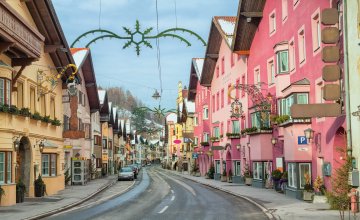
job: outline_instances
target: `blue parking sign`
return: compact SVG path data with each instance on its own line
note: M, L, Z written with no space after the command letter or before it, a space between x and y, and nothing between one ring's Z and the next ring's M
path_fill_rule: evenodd
M304 145L308 144L307 141L306 137L304 136L298 136L298 145Z

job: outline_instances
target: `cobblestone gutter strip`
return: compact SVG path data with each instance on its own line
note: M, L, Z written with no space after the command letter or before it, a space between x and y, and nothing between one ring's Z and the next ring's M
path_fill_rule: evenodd
M196 180L192 178L187 177L186 175L182 175L175 172L170 171L166 171L174 174L185 178L194 182L196 182L218 190L220 190L227 193L241 198L255 205L262 210L263 213L267 216L269 220L273 220L277 219L271 212L270 210L265 207L261 204L248 197L222 188Z
M79 205L87 201L101 192L115 184L117 181L116 177L115 180L111 181L107 184L104 185L96 191L84 198L80 200L64 206L47 212L42 213L38 215L26 218L23 220L35 220L44 218L55 214L66 210Z

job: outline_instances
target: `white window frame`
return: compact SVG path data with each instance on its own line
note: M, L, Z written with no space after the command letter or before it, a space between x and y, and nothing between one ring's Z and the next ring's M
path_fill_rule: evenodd
M297 176L296 163L288 163L288 186L294 188L298 187L297 186Z
M232 120L231 123L232 129L232 133L240 133L240 121L236 120Z
M220 138L220 130L219 126L215 127L213 129L213 137Z
M299 181L300 179L299 183L300 189L304 189L305 182L302 181L305 181L304 175L306 174L301 172L303 171L302 170L301 167L304 166L308 166L309 173L310 177L310 185L311 183L311 163L299 163Z
M263 178L263 162L253 162L253 178L258 180L262 180Z
M233 175L236 176L241 176L241 161L239 160L235 160L234 162L233 160L234 169L233 167L234 172Z
M208 108L209 107L205 106L203 108L203 120L207 120L209 117L208 112L209 114Z
M49 176L50 174L50 154L42 154L41 157L41 170L42 176Z
M209 142L209 133L204 133L203 136L203 142Z
M221 172L221 167L220 160L215 160L215 172L216 174L220 174Z
M290 68L289 67L289 50L281 50L276 53L277 69L277 74L281 74L288 73ZM287 61L287 65L286 69L282 69L281 64L281 54L284 54L282 53L286 53Z

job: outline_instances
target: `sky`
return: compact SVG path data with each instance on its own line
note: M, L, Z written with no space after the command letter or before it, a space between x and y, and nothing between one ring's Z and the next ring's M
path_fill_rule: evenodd
M150 39L153 49L142 46L140 56L137 56L133 45L125 49L121 49L127 40L111 39L101 40L90 46L96 76L97 84L104 87L119 86L129 90L151 108L159 105L168 109L172 109L176 107L177 87L178 82L182 81L183 85L188 87L191 62L191 58L204 57L206 47L193 36L181 33L193 46L187 47L184 43L172 38L160 38L160 56L163 91L161 101L155 100L151 97L156 89L160 91L160 82L157 58L156 41ZM122 26L134 30L136 20L139 20L141 30L151 27L155 28L150 32L155 35L157 23L156 16L156 0L52 0L69 45L79 36L87 31L102 28L113 32L121 36L127 36ZM238 0L158 0L159 31L176 27L189 29L199 34L207 43L212 16L236 16ZM88 36L75 45L75 47L83 47L98 34ZM100 11L100 1L101 3L101 14Z

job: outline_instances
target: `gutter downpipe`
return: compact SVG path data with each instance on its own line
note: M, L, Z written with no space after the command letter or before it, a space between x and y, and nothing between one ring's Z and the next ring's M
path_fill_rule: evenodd
M352 145L351 126L351 122L350 101L350 93L349 72L349 65L348 44L348 33L347 12L347 6L348 8L347 0L343 0L343 5L344 35L343 41L344 45L344 68L345 88L345 106L346 122L347 152L348 156L352 157Z

